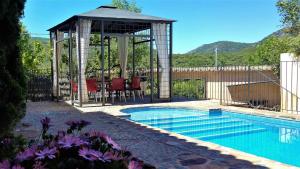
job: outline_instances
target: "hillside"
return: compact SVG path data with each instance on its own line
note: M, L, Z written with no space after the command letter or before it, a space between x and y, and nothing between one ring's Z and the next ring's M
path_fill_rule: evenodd
M49 38L37 37L31 37L31 40L36 41L38 41L44 44L48 44L49 42Z
M216 42L208 44L203 45L187 53L189 54L202 53L213 53L215 50L215 48L218 48L218 51L225 52L225 53L232 52L238 52L248 48L255 47L256 43L244 43L228 41L218 41L220 42Z

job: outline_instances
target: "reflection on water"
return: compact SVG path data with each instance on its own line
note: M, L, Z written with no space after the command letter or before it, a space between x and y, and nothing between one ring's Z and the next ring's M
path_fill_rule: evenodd
M281 127L283 128L279 128L279 141L282 143L289 143L289 144L295 141L297 141L297 139L299 140L300 133L299 130L295 129L287 128Z

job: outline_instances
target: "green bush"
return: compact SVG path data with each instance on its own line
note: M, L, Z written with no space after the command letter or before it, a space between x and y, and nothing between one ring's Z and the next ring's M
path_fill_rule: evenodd
M0 35L1 33L0 40L0 95L1 93L0 101L0 137L5 134L9 133L13 128L18 121L23 117L25 110L25 87L26 85L20 56L20 52L18 44L18 40L20 36L20 31L19 18L23 15L23 11L25 0L0 0Z

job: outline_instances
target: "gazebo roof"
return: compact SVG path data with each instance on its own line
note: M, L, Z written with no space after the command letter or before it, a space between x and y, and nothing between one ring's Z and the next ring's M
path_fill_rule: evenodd
M75 15L59 24L49 29L48 31L54 31L58 29L62 31L66 31L69 29L69 25L70 23L74 23L78 18L82 18L91 19L94 21L105 20L103 21L114 22L129 22L134 23L129 25L133 25L139 23L143 24L148 23L152 23L159 22L168 23L175 22L175 20L158 17L146 15L139 13L129 11L120 9L115 8L117 7L105 6L100 6L99 8L81 14ZM99 27L99 24L95 24L98 25ZM93 32L93 27L92 30Z

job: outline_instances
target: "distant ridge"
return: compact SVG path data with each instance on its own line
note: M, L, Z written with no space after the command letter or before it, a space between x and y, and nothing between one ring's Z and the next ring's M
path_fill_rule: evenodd
M219 41L212 43L203 45L189 52L188 53L188 54L203 53L213 53L216 47L217 47L219 51L226 52L237 52L245 49L251 47L253 47L257 44L255 43L244 43L228 41Z
M229 41L222 41L214 42L209 44L205 44L192 50L186 53L189 54L203 54L212 53L214 52L216 47L217 47L220 52L225 53L234 53L246 50L253 48L258 44L262 42L266 39L272 36L279 37L287 36L286 30L285 29L281 29L267 36L260 41L259 42L251 43L245 43Z
M31 37L31 40L36 41L38 41L44 44L50 43L49 42L49 38L39 37Z

